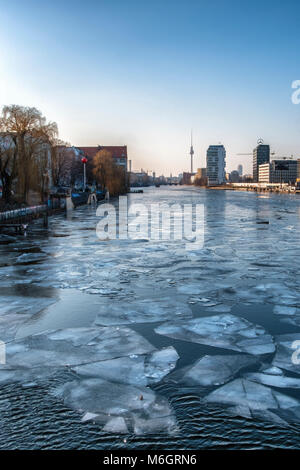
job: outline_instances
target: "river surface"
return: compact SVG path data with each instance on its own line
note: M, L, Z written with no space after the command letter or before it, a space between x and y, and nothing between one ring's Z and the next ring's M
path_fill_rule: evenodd
M141 203L149 207L154 203L203 205L203 247L183 240L122 239L98 240L96 233L97 216L95 208L83 206L68 214L50 217L48 230L39 221L31 225L26 237L0 236L0 339L7 344L6 362L0 369L0 449L223 449L300 448L300 365L291 362L292 342L300 338L300 198L294 195L260 194L249 192L207 190L187 187L144 188L144 194L129 194L128 203ZM194 368L204 356L210 361L206 367ZM236 356L246 362L243 367L236 365Z

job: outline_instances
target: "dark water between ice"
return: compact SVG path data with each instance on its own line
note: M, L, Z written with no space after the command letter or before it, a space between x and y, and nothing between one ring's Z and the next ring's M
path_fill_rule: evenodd
M215 314L213 310L197 300L200 296L181 292L178 288L196 283L204 287L200 297L206 297L217 305L231 310L232 314L264 327L272 336L289 333L300 333L300 323L285 315L274 315L274 306L280 304L289 305L292 297L298 298L300 290L299 267L300 197L290 195L260 195L243 192L207 191L188 187L164 188L147 188L143 194L130 195L130 202L203 203L205 208L205 237L203 250L187 252L183 242L160 242L125 240L100 242L95 235L96 218L94 209L86 207L78 208L67 218L60 216L51 218L48 231L38 223L33 225L26 238L0 239L0 261L1 329L4 341L10 341L47 330L91 326L97 316L99 305L104 303L108 306L117 303L121 310L132 300L148 299L150 303L162 297L188 303L195 318ZM175 413L179 431L174 436L163 433L143 435L113 435L102 431L99 424L91 422L82 423L80 414L68 407L48 393L49 389L65 380L66 371L59 371L55 377L24 387L19 383L0 385L0 449L212 449L300 448L299 424L279 425L268 421L231 416L222 405L204 404L200 399L208 393L202 388L184 386L166 378L151 387L167 399ZM155 333L154 329L162 322L132 323L128 326L135 330L157 348L173 345L180 357L176 367L176 372L190 365L205 354L229 354L226 350L174 339ZM280 393L285 393L300 400L300 391L279 389ZM268 355L263 361L271 364L273 355Z

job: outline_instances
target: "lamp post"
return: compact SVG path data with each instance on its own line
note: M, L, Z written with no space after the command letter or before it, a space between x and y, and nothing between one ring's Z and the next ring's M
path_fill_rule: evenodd
M45 211L43 224L45 228L48 228L48 221L49 203L49 174L47 170L43 175L43 191L44 199L46 203L46 211Z
M84 156L81 160L83 164L84 169L83 184L83 188L85 192L86 184L86 168L87 158L85 157Z

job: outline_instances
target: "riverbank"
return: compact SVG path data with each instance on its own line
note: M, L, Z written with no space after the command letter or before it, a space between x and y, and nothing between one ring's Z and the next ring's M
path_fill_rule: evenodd
M276 185L257 184L256 186L246 183L241 185L237 183L234 183L230 185L206 186L205 188L209 190L218 190L237 191L241 191L264 192L275 193L294 194L300 194L300 190L292 186L287 185L280 187Z

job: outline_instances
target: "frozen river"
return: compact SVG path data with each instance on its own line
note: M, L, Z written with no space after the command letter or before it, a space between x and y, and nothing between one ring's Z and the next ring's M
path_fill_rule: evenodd
M38 222L32 225L27 237L0 236L0 340L5 343L7 363L0 365L0 449L28 448L167 449L300 447L300 367L296 341L300 341L300 198L294 195L255 194L251 192L217 191L183 187L145 188L144 194L130 194L128 203L204 204L204 244L187 250L185 240L98 240L95 227L99 219L92 207L79 207L67 216L51 217L48 230Z

